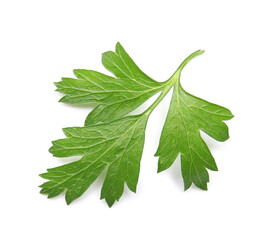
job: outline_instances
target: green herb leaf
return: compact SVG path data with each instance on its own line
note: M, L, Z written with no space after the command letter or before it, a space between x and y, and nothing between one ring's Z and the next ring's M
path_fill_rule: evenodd
M207 190L207 182L209 182L209 176L206 168L217 171L217 167L213 157L210 152L207 146L200 135L200 130L206 133L210 136L219 141L224 141L229 138L228 131L228 127L221 121L231 119L233 116L229 110L225 108L208 102L192 95L184 91L178 80L175 85L169 110L161 136L159 146L155 156L159 156L158 173L170 167L180 153L181 157L182 175L183 177L185 190L191 186L192 182L198 187L204 190Z
M136 192L136 187L138 180L141 159L144 143L145 129L148 115L138 115L123 118L110 123L97 124L92 126L65 128L64 132L67 138L54 141L50 151L55 157L66 157L80 155L84 156L79 160L57 168L49 169L47 173L41 174L40 176L51 181L40 186L43 188L40 193L46 193L50 197L55 197L66 190L66 200L68 204L82 195L101 173L106 168L108 168L101 193L101 198L104 198L110 207L114 202L120 198L123 192L125 182L131 191Z
M115 52L110 51L103 54L102 58L102 62L106 69L112 72L116 77L112 77L95 71L82 69L74 70L74 73L77 79L67 78L62 78L62 81L55 83L59 92L67 94L59 100L62 102L73 104L97 104L97 105L88 116L85 122L85 125L89 125L100 122L108 122L121 117L134 110L152 96L163 89L163 84L152 79L142 72L129 56L120 44L121 43L117 43Z
M67 138L54 141L49 151L57 157L81 156L80 160L56 168L48 169L46 173L40 174L42 178L49 180L41 185L41 193L47 194L50 199L66 191L66 200L68 204L82 195L103 171L107 170L101 193L101 199L105 199L110 207L120 198L123 192L125 182L131 191L136 192L140 168L140 162L143 150L146 124L151 113L174 85L174 89L170 107L160 140L156 156L159 156L159 172L170 167L180 153L181 154L182 174L186 191L192 183L202 189L206 189L209 178L206 168L213 170L217 170L216 164L207 146L200 136L200 129L220 142L228 139L228 129L223 120L230 120L233 116L229 110L191 95L183 90L180 84L181 71L187 63L204 52L200 50L193 53L187 58L183 62L174 74L167 81L160 83L155 81L142 72L128 55L118 42L114 53L110 51L103 54L102 62L104 66L117 77L113 77L89 70L73 70L77 79L63 78L61 82L56 83L57 91L66 94L60 101L73 104L92 104L96 106L88 116L84 127L73 127L63 129ZM139 115L125 116L138 107L149 98L161 90L159 96L148 109Z

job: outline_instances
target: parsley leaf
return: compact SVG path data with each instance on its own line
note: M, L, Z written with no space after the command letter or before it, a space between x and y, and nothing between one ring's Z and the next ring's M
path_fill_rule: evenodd
M171 78L164 82L157 82L149 77L139 69L120 44L117 43L115 52L110 51L103 54L102 63L115 77L110 76L91 70L73 70L77 79L69 78L63 78L61 82L55 83L58 91L66 94L59 101L74 104L91 104L95 107L86 119L84 127L72 127L63 129L66 138L53 141L52 146L49 150L55 157L81 156L80 160L54 168L48 169L46 173L40 174L42 178L49 180L41 185L41 193L47 194L50 199L66 191L66 200L68 204L82 195L103 171L107 169L106 175L101 192L101 199L105 199L110 207L119 200L123 192L125 182L131 191L136 192L144 143L147 120L152 112L173 86L174 89L169 111L163 128L159 146L156 154L159 158L158 172L162 171L170 167L180 153L181 154L182 174L184 181L185 191L193 183L201 189L206 189L209 178L206 168L213 170L217 170L216 164L207 146L200 136L200 129L220 142L228 139L228 129L223 120L230 120L233 116L229 110L196 97L184 91L180 83L181 72L185 65L195 57L201 55L204 51L198 50L185 59ZM130 112L138 107L157 92L161 92L159 96L148 109L139 115L127 116Z
M66 195L66 201L69 205L75 199L81 196L108 165L108 169L101 193L101 198L104 198L110 207L114 202L120 198L123 192L125 181L131 191L136 192L136 187L138 180L141 159L144 143L144 138L147 119L148 115L138 115L136 116L130 116L108 123L97 124L92 126L65 128L64 132L67 138L54 141L50 151L55 157L66 157L80 155L84 156L80 160L52 169L48 169L48 172L40 175L42 177L51 181L43 183L41 193L46 193L50 197L54 197L67 190Z
M229 110L225 108L208 102L185 92L181 86L178 80L175 85L169 110L164 127L163 128L158 149L155 155L159 157L158 173L170 167L180 153L181 157L182 175L183 177L185 190L191 186L192 182L198 187L204 190L207 190L207 182L209 182L209 176L206 168L217 171L217 167L213 157L210 152L207 146L200 135L200 130L206 133L210 136L219 141L224 141L229 138L228 131L228 127L221 121L231 119L233 116Z
M85 125L89 125L100 122L108 122L120 118L138 107L148 99L163 88L164 84L156 81L152 79L142 72L129 56L120 44L121 43L117 43L115 52L109 51L103 54L102 58L102 62L106 69L113 73L116 77L112 77L95 71L82 69L74 70L74 73L77 79L67 78L63 78L61 82L55 83L59 92L67 94L59 100L62 102L76 104L97 104L97 105L88 116L85 122Z

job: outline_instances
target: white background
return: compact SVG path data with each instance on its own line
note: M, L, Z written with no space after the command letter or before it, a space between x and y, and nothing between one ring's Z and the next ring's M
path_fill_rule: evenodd
M0 199L1 239L68 239L188 239L192 240L207 239L219 240L250 239L278 239L277 220L278 208L277 185L278 181L277 136L278 111L277 104L278 58L277 1L236 0L232 1L215 0L191 1L129 1L118 0L102 1L59 1L1 0L0 11L1 124ZM157 160L154 156L169 103L169 96L163 101L151 116L147 128L145 147L141 163L141 172L136 195L126 190L121 199L110 209L103 200L99 200L101 186L104 175L97 180L80 199L67 206L62 195L50 200L40 194L38 187L44 180L37 176L48 168L66 163L71 160L54 158L48 151L51 141L63 137L61 127L82 126L90 108L86 107L79 108L57 102L61 95L55 91L53 83L59 81L61 77L73 77L72 68L86 68L108 73L101 64L101 53L113 49L117 41L121 43L140 68L157 81L167 80L185 57L195 50L202 49L206 50L205 54L195 59L184 69L181 82L187 91L206 100L225 106L233 112L235 118L227 122L230 129L230 139L223 143L217 142L208 137L204 136L217 162L219 171L210 173L209 191L203 191L193 187L184 193L178 160L168 171L157 174Z

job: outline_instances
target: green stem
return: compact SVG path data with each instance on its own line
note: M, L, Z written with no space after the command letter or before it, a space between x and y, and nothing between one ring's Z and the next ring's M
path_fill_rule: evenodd
M184 67L193 59L198 56L202 55L205 51L203 50L198 50L194 52L187 57L180 65L171 78L175 76L179 78L180 80L180 75Z
M183 69L192 59L204 53L204 50L198 50L189 55L180 65L173 75L164 83L166 83L164 88L159 96L151 106L143 112L143 116L145 114L150 115L150 114L163 99L167 94L173 86L173 85L178 84L180 80L180 76Z
M167 94L171 88L172 88L173 84L169 85L167 84L159 96L155 101L148 109L143 112L143 116L145 114L149 115L156 107L162 100Z

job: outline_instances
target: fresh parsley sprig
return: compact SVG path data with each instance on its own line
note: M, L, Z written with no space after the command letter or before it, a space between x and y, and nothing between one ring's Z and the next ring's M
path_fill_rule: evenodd
M91 104L96 106L89 114L86 119L84 127L72 127L63 129L66 138L54 141L49 151L57 157L82 156L80 160L54 168L48 169L46 173L40 174L42 178L49 180L41 185L41 193L47 194L50 199L66 191L65 201L69 204L82 195L103 171L107 169L106 175L101 192L101 199L105 199L110 208L122 196L125 182L131 191L135 192L138 181L141 160L144 144L146 124L151 113L172 88L174 88L169 111L162 132L158 149L155 156L159 156L158 172L165 170L171 166L179 154L181 155L182 176L184 181L184 190L188 189L193 182L199 188L206 190L209 179L207 169L216 171L217 167L213 157L200 135L200 129L218 141L224 141L229 138L227 125L222 121L231 119L233 115L229 110L218 105L207 102L188 93L181 87L180 78L182 69L194 58L204 53L201 49L193 53L185 59L173 75L166 82L157 82L141 71L119 43L117 43L115 52L110 51L103 54L102 62L106 69L113 73L115 78L95 71L82 69L74 70L75 78L62 78L61 82L55 83L57 90L65 95L59 101L72 104ZM128 114L158 92L162 92L152 105L141 114L129 116Z

